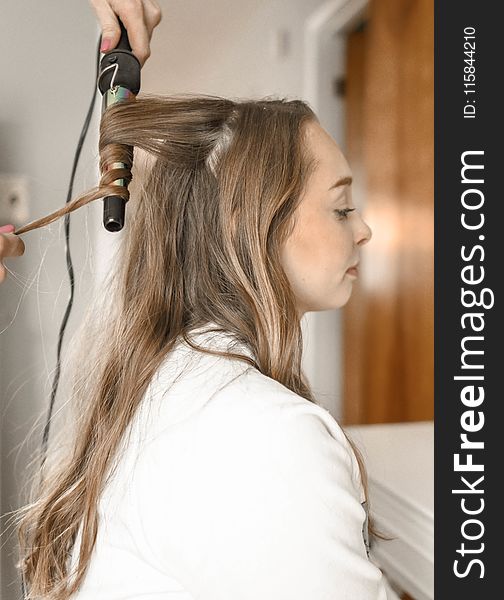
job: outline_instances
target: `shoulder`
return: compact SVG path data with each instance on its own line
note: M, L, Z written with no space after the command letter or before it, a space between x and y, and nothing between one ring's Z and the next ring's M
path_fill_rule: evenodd
M219 400L228 407L239 398L244 411L264 418L288 433L302 433L304 430L307 436L320 435L333 437L346 448L351 449L348 441L341 427L327 409L301 396L277 381L263 374L255 368L248 368L222 390Z
M236 359L200 354L192 367L174 381L166 370L162 371L151 389L152 397L158 400L149 410L148 428L150 441L145 447L162 456L169 456L172 450L176 456L178 444L191 445L191 454L196 462L203 464L212 459L213 465L225 465L235 461L242 465L266 463L271 468L280 468L285 472L299 470L306 472L313 466L319 473L325 466L333 472L339 468L343 477L350 477L356 490L361 488L360 473L354 453L341 427L327 409L306 399L242 361Z
M266 461L276 460L287 465L284 472L290 469L298 474L312 470L313 475L322 473L327 467L333 474L339 469L343 480L352 482L353 489L360 500L363 494L359 468L355 455L342 428L327 409L306 399L254 368L248 367L218 391L204 407L200 416L209 434L218 430L224 441L232 441L237 454L253 451L255 461L264 453Z
M199 447L215 454L233 447L233 455L239 457L251 452L256 461L260 460L261 453L276 456L278 461L287 460L292 464L298 459L304 464L320 460L320 455L330 456L336 465L350 473L355 488L363 495L359 468L353 451L343 430L327 409L302 397L274 379L265 375L244 360L199 352L182 344L177 346L153 379L147 396L153 401L144 403L145 417L141 418L144 429L140 435L142 439L154 441L163 455L166 447L191 438L195 453ZM233 350L251 357L242 347L236 347L232 339L220 334L204 338L205 345L220 350ZM222 456L224 462L230 458ZM202 342L201 336L196 340Z

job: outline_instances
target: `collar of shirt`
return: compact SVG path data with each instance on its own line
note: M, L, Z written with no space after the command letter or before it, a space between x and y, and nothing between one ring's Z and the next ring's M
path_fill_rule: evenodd
M190 331L188 337L196 344L209 349L214 350L232 352L238 354L243 354L255 361L255 357L250 347L241 341L231 332L223 330L218 324L212 322Z

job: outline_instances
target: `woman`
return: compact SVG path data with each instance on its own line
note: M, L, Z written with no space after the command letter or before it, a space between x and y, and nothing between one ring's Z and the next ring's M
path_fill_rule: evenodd
M100 185L61 210L18 230L20 236L94 200L115 193L128 200L125 235L110 275L91 303L79 334L71 369L74 436L61 432L31 503L19 511L20 566L33 598L92 600L123 598L171 598L178 600L312 600L333 599L386 600L383 575L366 554L366 477L358 452L328 411L317 405L301 369L302 341L300 319L306 311L341 308L350 297L362 246L368 242L372 232L352 205L350 168L335 141L326 133L307 104L296 99L234 100L207 95L139 96L135 101L109 107L100 124ZM136 148L130 191L112 183L132 176L130 169L115 169L114 163L131 164L130 146Z

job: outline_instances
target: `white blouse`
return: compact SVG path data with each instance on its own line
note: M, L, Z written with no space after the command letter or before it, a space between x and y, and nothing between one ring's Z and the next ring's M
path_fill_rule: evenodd
M364 536L366 521L363 493L357 461L339 425L327 410L308 401L243 361L201 354L180 341L157 371L123 441L99 503L98 537L83 584L73 598L79 600L387 600L386 581L380 569L368 558ZM229 349L252 356L251 351L226 333L210 333L202 329L194 333L194 342L210 348ZM80 537L78 533L71 564L75 568Z

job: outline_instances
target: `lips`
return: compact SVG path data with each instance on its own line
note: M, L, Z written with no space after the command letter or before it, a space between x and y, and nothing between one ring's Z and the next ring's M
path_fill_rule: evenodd
M354 265L346 270L346 272L350 275L354 275L356 278L357 276L359 271L358 270L359 263L355 263L355 265Z

